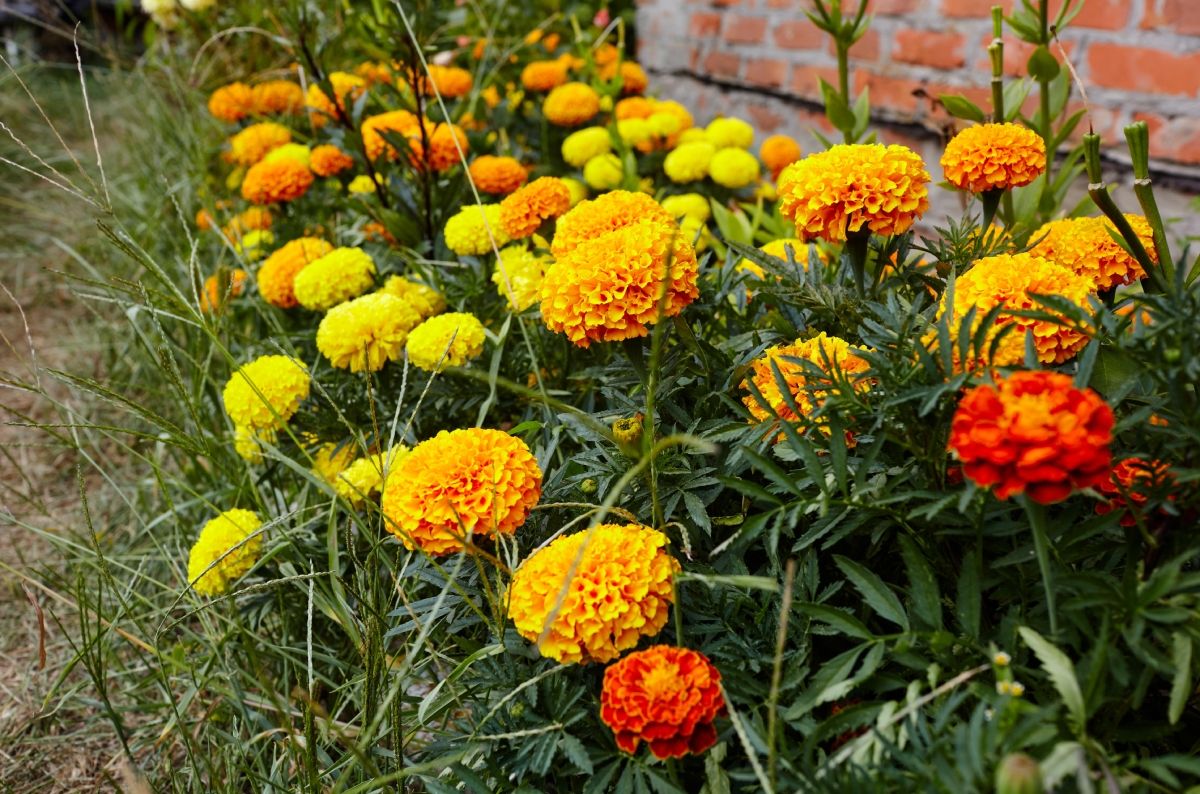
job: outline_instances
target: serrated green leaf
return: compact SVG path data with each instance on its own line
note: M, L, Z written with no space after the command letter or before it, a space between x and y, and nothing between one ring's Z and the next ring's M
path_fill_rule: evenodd
M877 575L860 564L840 555L835 555L835 562L864 597L869 606L882 617L900 626L907 632L910 628L908 617L898 597Z
M1067 709L1073 727L1080 736L1086 733L1087 714L1083 697L1073 665L1067 655L1031 628L1021 626L1018 631L1025 642L1034 652L1053 683Z
M577 738L569 734L564 734L559 741L559 747L571 762L586 775L592 775L594 768L591 758L582 742Z
M1169 722L1173 725L1177 723L1182 715L1183 710L1192 692L1192 679L1191 672L1193 648L1191 639L1186 633L1178 631L1173 634L1172 661L1175 671L1172 683L1168 713Z
M902 535L899 540L909 582L914 612L929 630L939 630L943 628L940 594L936 578L932 569L921 550L911 538Z

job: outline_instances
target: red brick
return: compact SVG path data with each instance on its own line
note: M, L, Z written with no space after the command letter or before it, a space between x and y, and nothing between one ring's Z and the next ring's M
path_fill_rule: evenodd
M920 0L869 0L869 12L874 14L885 15L898 15L910 13L919 10L921 4Z
M1090 131L1100 136L1102 145L1110 146L1122 140L1120 128L1120 114L1110 108L1093 104L1088 109L1090 113L1084 116L1076 127L1069 139L1071 143L1078 143L1082 141L1082 137ZM1084 108L1083 102L1077 101L1068 102L1067 111L1068 116L1073 114Z
M878 31L869 28L865 35L851 47L849 54L851 60L870 62L878 62L880 55L880 37ZM825 37L827 43L826 50L830 55L836 56L836 45L831 37Z
M1080 11L1068 24L1068 28L1075 27L1110 30L1118 30L1124 28L1129 22L1132 4L1129 0L1086 0ZM1063 0L1051 0L1048 10L1051 23L1055 19L1063 3ZM1077 0L1073 0L1074 5L1078 6Z
M780 128L784 124L784 119L771 110L758 103L753 103L746 106L746 113L755 129L763 133L769 134Z
M943 0L941 9L944 16L957 18L968 17L989 18L991 7L995 5L1001 5L1006 15L1011 13L1014 5L1014 0Z
M1004 74L1008 76L1017 77L1027 76L1027 67L1028 59L1036 47L1030 44L1007 35L1004 40ZM981 39L983 54L979 62L980 68L990 75L990 59L986 51L992 40L992 35L988 34ZM1077 43L1073 41L1065 41L1061 43L1069 58L1073 56ZM1062 58L1058 42L1050 46L1053 53L1061 62Z
M1153 135L1164 126L1168 122L1163 117L1156 114L1143 112L1138 111L1133 114L1133 121L1146 121L1150 134Z
M721 24L721 15L714 13L706 13L698 12L692 14L690 19L689 30L690 35L694 37L705 37L714 36L719 32Z
M864 88L869 88L872 107L885 108L909 117L914 116L919 104L915 92L923 88L922 82L916 80L886 76L863 69L854 71L855 94L861 93Z
M773 31L773 40L777 46L787 49L816 49L822 46L826 38L826 34L817 29L809 19L803 18L801 19L784 21L776 26Z
M766 29L766 19L761 17L732 16L727 19L724 30L724 40L730 43L741 44L760 44L764 42Z
M761 58L747 60L744 80L748 83L766 87L779 88L783 86L786 80L788 63L777 59Z
M797 4L797 0L766 0L766 7L776 9L790 8Z
M1200 35L1200 15L1197 11L1195 0L1146 0L1147 7L1141 23L1142 29L1165 28L1184 35Z
M903 29L895 35L895 48L893 56L896 61L929 66L942 69L954 69L964 65L964 37L959 33Z
M1092 82L1100 86L1154 94L1195 95L1200 89L1200 53L1176 54L1149 47L1142 47L1096 42L1088 46L1087 57Z
M806 65L797 65L792 69L791 87L792 91L802 97L810 99L820 99L821 95L818 80L823 79L833 85L837 85L837 72L836 68L810 66Z
M1150 152L1152 159L1166 159L1189 164L1200 164L1200 119L1184 117L1168 120L1151 137Z
M715 51L708 54L703 61L703 72L713 77L726 78L737 78L740 68L740 58L734 54Z

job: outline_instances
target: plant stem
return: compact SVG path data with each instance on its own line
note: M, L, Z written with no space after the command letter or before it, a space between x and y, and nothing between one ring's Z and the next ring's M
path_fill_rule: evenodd
M848 234L845 246L850 262L856 286L860 296L866 296L866 287L865 276L866 262L869 251L869 244L870 232L866 230L862 230Z
M782 677L783 656L786 644L787 632L793 592L793 586L796 564L794 559L789 559L786 565L784 577L784 588L781 601L779 622L777 633L770 692L768 702L768 724L767 728L768 758L768 777L772 790L776 790L778 754L777 750L778 736L778 700Z
M1035 551L1042 579L1049 618L1051 636L1056 637L1058 633L1058 621L1053 574L1050 561L1051 548L1047 525L1047 520L1044 506L1026 496L1022 499L1029 520L1033 536Z

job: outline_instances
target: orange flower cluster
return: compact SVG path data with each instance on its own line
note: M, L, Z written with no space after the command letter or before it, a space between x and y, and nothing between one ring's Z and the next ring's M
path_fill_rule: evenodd
M257 163L273 150L291 142L291 131L285 126L272 122L261 122L247 127L230 138L228 158L234 164L248 167Z
M568 64L561 60L532 61L523 68L521 75L521 84L528 91L541 93L550 91L555 88L566 83L568 76Z
M1126 527L1131 527L1137 524L1136 512L1149 500L1148 492L1165 486L1175 479L1167 463L1155 460L1148 461L1127 456L1113 466L1110 476L1098 484L1098 488L1108 499L1096 504L1096 514L1104 515L1115 511L1120 513L1120 525Z
M587 530L558 538L529 557L516 571L508 592L508 613L520 635L537 644L542 655L564 663L608 662L636 644L642 636L654 636L665 626L673 596L672 581L681 566L666 550L668 539L663 533L644 526L602 524Z
M601 698L601 719L613 730L618 747L628 753L635 753L641 740L647 742L653 755L658 759L676 758L704 752L716 743L717 736L713 721L726 710L719 671L704 654L690 649L658 644L630 654L605 669Z
M617 62L613 61L600 67L597 74L601 80L609 81L615 78L619 71L622 81L622 93L626 95L634 95L643 93L648 86L648 77L640 65L632 61L621 61L618 68Z
M1029 184L1046 169L1046 154L1044 141L1037 133L1021 125L1010 123L994 123L974 126L963 130L948 143L941 159L941 164L947 180L959 188L974 193L1009 189Z
M385 154L390 159L397 157L397 152L384 138L382 133L395 133L405 138L410 151L409 161L414 167L423 168L426 163L435 171L445 171L460 163L460 147L464 156L469 152L469 142L462 128L455 124L435 123L427 119L421 121L413 114L405 110L396 110L366 118L362 125L362 134L367 156L374 160ZM425 152L425 139L428 139L429 149L427 158Z
M220 281L216 275L209 276L204 283L204 288L200 298L200 308L203 313L216 313L222 310L227 300L240 296L243 292L248 275L244 269L236 268L229 272L226 282L226 289L222 291Z
M549 122L558 126L574 127L582 125L594 117L600 111L600 99L596 91L589 84L578 82L570 82L554 88L546 98L543 104L543 113Z
M1068 375L1046 371L1016 372L992 385L982 385L967 391L960 401L952 421L949 447L962 463L964 474L983 488L995 487L995 495L1001 499L1024 493L1037 503L1050 504L1067 499L1075 489L1100 486L1110 477L1113 411L1093 390L1076 388Z
M1094 290L1103 291L1146 277L1143 267L1112 236L1114 228L1108 220L1102 217L1052 221L1035 232L1033 239L1049 233L1033 250L1050 250L1049 257L1088 280ZM1150 225L1144 217L1126 214L1126 218L1152 260L1158 262Z
M298 199L306 193L314 180L313 173L303 164L291 159L281 159L273 161L262 161L254 165L247 171L241 187L242 196L249 202L260 205L288 202Z
M544 221L565 214L570 207L570 191L562 181L555 177L542 177L517 190L503 200L500 205L500 224L504 232L512 239L523 239L534 234Z
M473 85L473 78L470 72L460 67L429 64L427 74L420 77L419 84L422 94L426 96L434 96L434 88L444 99L452 99L462 97L469 93Z
M558 220L551 249L555 258L561 258L581 245L602 235L644 219L667 224L674 223L674 217L656 201L646 194L620 190L615 190L601 195L595 199L582 201Z
M234 82L216 89L210 96L208 102L208 110L215 118L230 123L236 123L255 113L257 109L257 105L253 89L247 84L240 82Z
M252 90L252 94L254 106L254 113L262 115L283 114L296 114L302 111L305 103L303 92L299 85L288 80L271 80L255 85Z
M294 277L312 262L333 251L333 246L324 240L312 237L301 237L286 243L270 255L259 268L257 278L259 293L268 303L283 309L289 309L298 305L294 290Z
M519 161L511 157L485 155L475 158L468 169L472 180L481 192L498 195L507 195L518 189L526 182L528 174Z
M323 178L334 176L354 166L354 159L333 144L322 144L313 148L310 155L310 169L318 176Z
M312 111L311 115L314 125L320 127L346 113L347 105L353 104L366 90L366 82L362 77L346 72L336 71L329 74L328 81L336 97L336 102L325 93L321 86L315 83L309 85L305 97L305 104Z
M857 232L865 228L876 234L891 235L905 232L929 206L927 184L931 180L920 157L909 148L897 145L885 146L877 144L838 144L823 152L811 155L785 168L778 179L779 208L782 214L796 223L798 237L805 241L822 239L833 242L845 241L848 233Z
M800 159L802 155L801 147L796 140L786 135L774 135L765 139L761 145L759 152L760 158L771 173L773 179L778 179L783 169Z
M471 428L442 432L418 445L402 460L384 488L382 507L388 529L410 550L419 549L435 557L464 549L462 539L469 534L478 537L513 533L523 523L540 497L542 473L535 459L523 441L500 430Z

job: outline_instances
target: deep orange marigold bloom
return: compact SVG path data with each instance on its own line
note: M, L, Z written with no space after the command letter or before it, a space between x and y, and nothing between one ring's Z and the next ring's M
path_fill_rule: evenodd
M556 539L533 554L519 566L508 589L508 614L520 635L537 644L541 655L565 663L608 662L636 644L642 636L655 636L667 622L669 607L673 600L672 581L681 566L666 550L668 539L663 533L644 526L604 524Z
M316 126L322 126L330 120L335 119L366 90L366 82L362 77L346 72L336 71L329 74L328 81L336 97L336 102L328 96L317 83L309 84L306 94L306 106L312 110L313 121Z
M469 143L465 133L457 124L425 122L429 138L429 152L427 158L424 154L424 147L419 130L409 134L408 140L411 151L410 161L415 167L422 168L426 162L435 171L442 172L450 169L464 159L469 152Z
M840 144L795 162L783 170L778 181L779 206L782 214L796 222L798 237L806 242L816 239L838 242L844 241L847 235L865 228L876 234L891 235L905 232L929 206L927 185L930 178L920 157L909 148L897 145L885 146L877 144Z
M626 95L638 95L643 93L648 86L648 79L646 73L638 63L631 61L621 61L619 68L619 72L623 82L621 92ZM613 79L618 73L618 65L614 62L610 62L599 69L599 78L606 81Z
M1024 493L1038 503L1049 504L1065 500L1076 489L1100 486L1109 479L1111 468L1110 446L1114 421L1112 410L1094 390L1076 388L1070 376L1050 371L1016 372L992 385L982 385L965 392L952 419L949 447L962 463L965 475L984 488L994 487L996 496L1001 499Z
M220 311L228 300L240 296L243 292L248 275L244 269L236 268L229 272L226 285L228 290L222 291L217 275L209 276L205 281L203 290L200 297L200 310L205 313L215 313Z
M1117 511L1121 514L1120 526L1131 527L1137 524L1136 512L1149 500L1149 491L1166 486L1175 479L1167 463L1155 460L1148 461L1128 456L1115 464L1108 479L1098 484L1098 489L1107 497L1107 501L1096 503L1096 513L1102 515Z
M760 158L771 173L773 179L778 179L780 172L786 167L799 160L802 155L801 147L795 139L786 135L774 135L765 139L761 145L759 152Z
M195 223L199 231L207 231L213 228L216 224L215 218L207 209L202 208L195 214Z
M550 330L563 333L575 344L586 348L594 341L618 341L648 335L648 325L678 314L699 295L697 284L697 263L693 247L675 224L644 219L609 232L578 246L558 259L547 271L541 285L541 310L543 321ZM658 309L665 290L666 294L662 314Z
M1110 233L1115 228L1105 217L1072 219L1053 242L1053 260L1088 280L1096 291L1108 290L1146 277L1146 273L1138 261L1113 239ZM1152 261L1157 262L1157 255L1153 243L1152 230L1145 217L1127 214L1126 218Z
M255 85L252 90L255 109L256 113L261 115L294 114L301 112L305 106L304 94L299 85L289 80L271 80Z
M334 176L353 167L354 161L352 157L333 144L322 144L313 148L310 155L310 169L318 176L323 178Z
M1028 253L1058 263L1058 243L1074 228L1075 219L1067 218L1047 222L1031 235L1030 242L1035 243Z
M420 135L416 116L411 112L401 109L371 116L362 121L361 132L366 153L371 160L375 160L386 152L390 160L396 156L396 151L384 138L381 133L395 133L408 137L414 133Z
M615 45L606 42L594 50L593 57L595 64L599 67L603 67L616 62L621 53Z
M563 215L570 209L570 191L562 181L555 177L542 177L512 193L500 203L500 224L504 232L512 239L522 239L533 235L545 220Z
M428 68L428 74L420 78L420 85L423 95L430 96L434 95L433 87L444 98L459 98L469 93L473 85L473 77L469 71L459 67L430 64Z
M269 303L283 309L290 309L298 305L294 290L294 280L296 275L312 262L333 251L333 246L325 240L313 237L301 237L288 242L272 253L261 265L257 274L258 293Z
M567 82L568 73L567 64L558 60L532 61L523 68L521 75L521 84L528 91L541 93L549 91Z
M555 258L561 258L580 245L601 235L644 219L669 224L674 222L673 216L651 197L643 193L620 190L614 190L591 200L582 201L561 217L557 223L551 249Z
M261 231L270 229L274 220L268 208L253 206L246 209L237 215L227 223L223 230L225 236L235 241L251 231Z
M630 654L606 668L601 696L601 719L613 730L618 747L628 753L635 753L641 741L646 741L655 757L662 759L702 753L716 744L717 734L712 722L726 711L719 672L705 655L694 650L665 645L657 645Z
M294 201L304 195L314 181L314 176L307 166L292 159L283 159L271 162L265 161L257 163L248 170L242 184L241 191L243 198L255 204L262 205Z
M208 109L213 116L229 123L235 123L254 113L256 109L256 105L254 93L250 86L241 82L235 82L216 89L210 96L208 103Z
M369 221L363 225L362 230L364 237L368 240L386 243L391 246L396 246L398 241L383 224L376 221Z
M362 63L355 68L355 75L364 79L368 87L378 84L393 84L394 80L394 75L391 68L387 63L381 62L373 62L367 61Z
M947 180L959 188L974 193L1014 188L1029 184L1046 169L1046 154L1044 141L1037 133L1019 124L1007 123L990 123L965 128L948 143L941 159L941 164Z
M486 193L498 195L507 195L518 189L527 181L528 173L519 161L511 157L484 155L474 159L469 168L470 176L478 189Z
M230 138L229 160L238 165L249 167L259 162L272 150L291 142L291 131L282 125L272 122L261 122L248 126Z
M542 473L529 449L522 440L500 430L472 428L442 432L416 446L401 462L385 487L382 503L388 529L409 549L419 549L431 555L442 555L463 550L462 537L469 533L476 537L511 534L523 523L540 497Z
M543 102L543 113L549 122L558 126L571 127L580 126L596 116L600 109L599 95L591 86L580 82L571 82L554 88Z
M614 115L618 120L637 119L647 119L655 112L655 101L644 97L635 96L622 99L615 104Z

